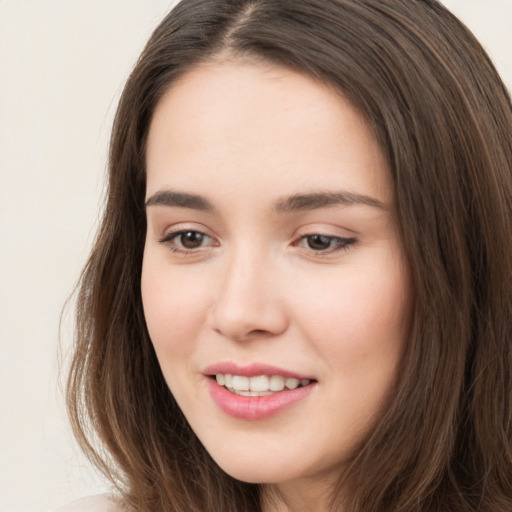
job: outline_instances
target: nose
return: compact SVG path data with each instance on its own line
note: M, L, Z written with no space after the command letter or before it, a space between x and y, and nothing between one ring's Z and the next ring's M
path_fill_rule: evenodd
M288 317L285 310L284 294L279 281L279 272L274 263L248 250L243 250L226 261L222 273L219 277L219 284L212 311L212 322L214 330L226 337L236 341L240 341L273 337L283 333L288 327Z

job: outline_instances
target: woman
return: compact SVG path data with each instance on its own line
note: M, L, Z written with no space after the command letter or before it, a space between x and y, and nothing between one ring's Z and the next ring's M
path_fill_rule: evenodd
M479 43L458 20L435 0L184 0L157 27L124 89L112 135L108 200L99 234L81 281L78 308L77 345L69 380L69 408L76 434L90 457L116 485L121 497L100 507L142 511L331 511L354 512L508 511L512 509L511 397L512 273L512 109L509 94Z

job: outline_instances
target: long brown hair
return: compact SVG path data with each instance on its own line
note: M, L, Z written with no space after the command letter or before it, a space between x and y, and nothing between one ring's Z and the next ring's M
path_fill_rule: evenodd
M177 406L163 378L147 332L141 304L140 281L145 232L145 144L151 117L160 98L178 77L199 62L224 58L260 59L303 72L336 87L368 119L388 161L395 189L398 222L415 287L414 316L405 360L388 409L347 466L332 496L332 510L351 512L416 512L453 511L510 512L512 506L512 109L510 97L487 55L471 33L436 0L184 0L163 20L150 39L124 89L113 128L107 201L102 223L92 253L81 278L78 300L76 349L69 376L68 406L75 433L88 455L121 490L127 503L140 512L182 511L249 512L260 510L258 485L240 483L222 472L197 440Z

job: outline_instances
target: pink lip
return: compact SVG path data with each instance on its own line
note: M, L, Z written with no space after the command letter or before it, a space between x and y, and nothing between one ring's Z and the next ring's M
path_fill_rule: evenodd
M293 390L284 390L270 395L255 397L249 397L235 394L229 391L224 387L219 385L213 378L208 378L208 383L210 394L213 400L222 411L233 417L248 420L261 420L275 415L286 409L307 396L316 383L312 383L304 387L299 387Z
M217 374L225 374L238 375L250 377L265 375L269 376L276 375L282 376L286 378L296 378L300 380L306 379L313 380L315 379L311 376L303 375L270 365L255 363L247 365L241 365L227 361L208 366L203 372L204 375L209 376L213 376Z
M285 390L264 396L250 397L235 394L220 386L212 376L218 373L225 374L250 376L267 375L279 375L287 378L308 379L309 377L290 372L273 366L257 364L245 366L240 366L230 362L211 365L203 372L207 378L209 391L213 400L222 411L235 418L250 420L259 420L271 417L292 406L307 396L315 386L316 382L312 381L309 385L291 390Z

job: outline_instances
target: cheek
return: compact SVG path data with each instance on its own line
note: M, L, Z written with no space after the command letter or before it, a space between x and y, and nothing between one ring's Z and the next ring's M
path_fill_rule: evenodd
M338 368L342 365L349 369L361 368L367 365L370 370L380 361L388 361L390 366L395 367L403 352L407 340L412 297L408 274L401 262L386 259L382 265L359 265L346 268L312 287L310 282L304 281L300 300L296 300L297 317L302 319L301 327L309 339L315 339L317 349Z
M411 298L408 274L401 265L396 263L385 266L385 271L375 265L348 269L313 289L306 288L301 301L297 303L302 335L311 341L317 357L326 363L322 375L328 397L327 403L338 403L339 411L337 420L348 435L357 437L371 428L386 405L397 380L400 366L407 345Z
M173 356L185 356L193 350L195 341L204 325L208 309L207 304L207 295L208 283L202 279L188 279L184 271L170 272L167 264L158 265L148 257L144 262L142 271L141 290L145 317L150 337L160 360L163 354L169 354Z

